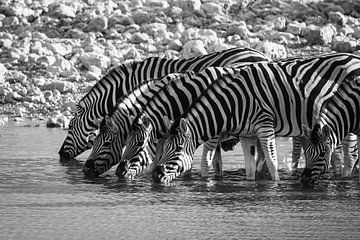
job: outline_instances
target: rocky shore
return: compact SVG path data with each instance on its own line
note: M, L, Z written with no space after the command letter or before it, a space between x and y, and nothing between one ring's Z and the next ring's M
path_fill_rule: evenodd
M45 120L48 127L66 127L78 100L113 66L129 61L143 59L150 56L158 56L172 58L187 58L237 46L253 47L276 59L292 56L314 54L333 51L359 53L360 33L360 2L349 0L208 0L135 0L127 1L105 0L1 0L0 5L0 126L5 125L8 121L30 119Z

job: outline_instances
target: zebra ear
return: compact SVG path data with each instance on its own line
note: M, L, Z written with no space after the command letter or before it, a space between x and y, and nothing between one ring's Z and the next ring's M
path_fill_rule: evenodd
M142 116L142 121L145 127L145 128L149 128L150 126L150 122L149 118L145 115Z
M188 123L186 119L185 118L181 118L180 121L179 125L179 129L182 133L186 133L188 129Z
M322 133L323 137L327 139L328 137L329 139L330 135L331 131L329 126L325 125L324 125L322 129Z
M129 115L130 124L131 123L133 123L134 122L136 117L133 115Z
M105 124L109 129L110 127L113 131L117 131L118 130L117 126L116 126L111 118L107 115L106 115L104 119L105 123Z
M95 120L95 125L98 127L96 128L100 128L100 127L102 120L103 119L98 118L96 119ZM106 114L106 116L107 116L107 115Z
M167 133L169 131L173 123L172 119L171 121L166 115L163 117L165 128L167 129Z

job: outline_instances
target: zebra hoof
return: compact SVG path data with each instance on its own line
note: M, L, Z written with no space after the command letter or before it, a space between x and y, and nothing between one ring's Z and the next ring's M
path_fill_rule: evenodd
M311 173L311 169L304 169L304 170L301 176L301 182L304 188L313 188L314 186L315 180L312 178Z

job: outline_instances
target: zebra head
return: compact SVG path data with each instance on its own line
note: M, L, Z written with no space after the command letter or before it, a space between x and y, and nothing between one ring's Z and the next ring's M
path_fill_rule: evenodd
M74 158L86 150L91 149L93 142L93 138L95 133L94 129L98 128L95 122L92 126L86 125L84 120L86 116L86 112L84 107L77 105L76 108L76 113L74 117L70 120L68 132L67 136L64 141L59 151L60 160L69 160Z
M326 125L321 128L320 124L317 122L311 132L305 130L305 137L303 140L304 151L306 162L306 166L302 174L301 179L303 186L307 186L314 187L315 183L319 178L328 169L328 165L331 153L330 140L329 142L330 132L330 128Z
M112 166L119 162L121 156L122 148L121 140L118 127L114 123L110 117L106 115L100 125L100 132L94 141L94 145L92 151L84 165L83 172L86 176L92 176L90 177L98 176L109 170Z
M159 142L157 148L161 148L159 150L157 149L155 161L156 167L153 173L153 178L155 182L167 183L178 176L182 173L190 169L192 165L192 157L194 153L195 148L191 131L189 125L188 121L182 118L178 122L178 127L176 122L172 127L168 136L165 136L163 140Z
M155 150L155 142L153 130L153 127L149 119L145 114L140 114L133 122L132 129L129 134L126 140L126 147L119 165L116 171L116 175L119 177L133 178L134 176L138 174L150 165L155 157L154 148Z

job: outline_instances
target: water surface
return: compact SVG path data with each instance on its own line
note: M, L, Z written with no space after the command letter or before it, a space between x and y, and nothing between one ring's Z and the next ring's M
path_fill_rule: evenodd
M63 165L59 162L57 153L66 135L66 131L59 129L46 129L42 123L39 127L25 127L23 122L18 123L10 121L8 125L0 128L0 227L1 239L185 239L358 239L360 235L360 201L358 176L348 179L324 179L313 189L302 189L297 176L293 176L285 169L280 171L281 181L275 183L269 180L253 181L246 181L242 151L238 144L236 151L225 153L223 157L224 176L221 180L211 177L207 180L201 180L199 174L199 162L201 149L196 153L192 175L178 179L168 186L153 183L149 178L141 178L130 181L119 181L115 176L113 167L103 178L90 179L84 178L81 170L88 153L81 155L78 160ZM280 139L278 147L281 168L286 168L287 164L282 161L290 155L291 143L288 139Z

